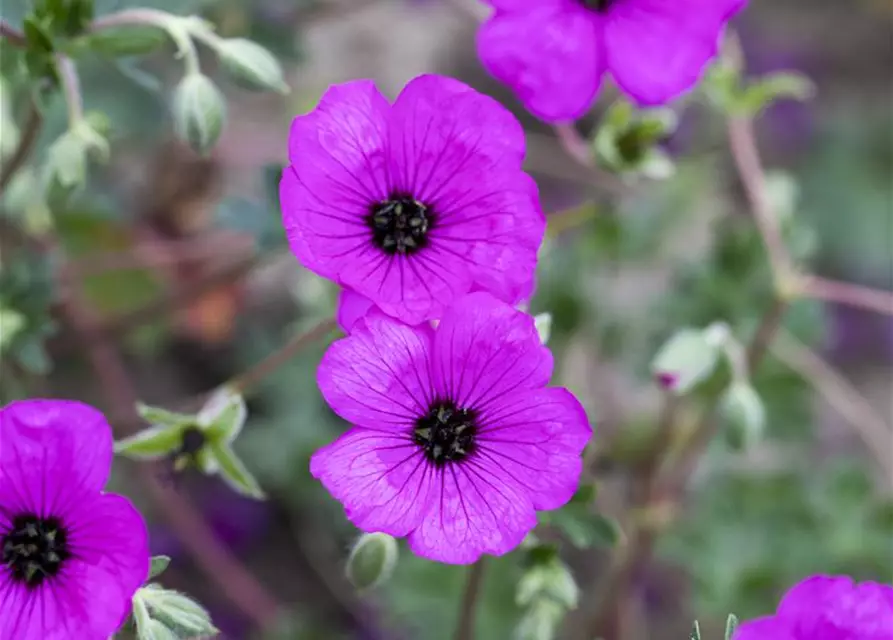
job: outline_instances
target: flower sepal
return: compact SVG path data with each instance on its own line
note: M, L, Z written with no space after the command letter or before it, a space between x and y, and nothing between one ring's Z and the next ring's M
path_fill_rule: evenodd
M133 619L139 640L159 640L171 638L202 638L219 635L219 631L213 624L209 614L201 605L182 593L166 589L155 583L150 583L138 590L133 599Z
M672 158L658 145L673 133L677 126L677 118L675 112L667 108L660 108L637 110L628 102L617 102L608 111L593 140L593 147L596 158L602 166L621 175L631 178L640 176L656 180L666 179L674 175L675 169Z
M223 387L213 394L197 414L183 414L141 404L137 408L138 413L152 426L115 444L115 453L138 460L154 460L169 458L173 464L174 471L181 471L190 466L198 469L206 475L218 474L236 492L255 499L265 499L265 494L255 479L232 449L232 444L240 433L247 418L247 411L244 399L240 394L227 387Z

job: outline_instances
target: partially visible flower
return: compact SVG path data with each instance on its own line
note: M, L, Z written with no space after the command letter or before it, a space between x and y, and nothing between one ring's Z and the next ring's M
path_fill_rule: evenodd
M356 81L330 87L315 110L293 121L289 142L290 166L285 168L279 188L284 224L292 251L305 267L367 298L386 314L412 325L439 317L452 301L474 289L486 290L505 302L515 303L530 287L545 226L535 183L521 168L525 150L523 130L517 120L494 100L453 79L428 74L412 80L391 105L370 81Z
M592 433L583 407L566 388L547 388L554 364L549 350L542 345L532 318L482 291L459 299L444 313L437 328L404 326L375 310L354 325L350 336L331 345L318 368L318 384L329 405L354 427L311 457L311 472L345 508L347 518L361 530L408 538L409 547L418 555L442 562L461 564L474 562L483 554L501 555L515 548L537 523L536 511L555 509L567 503L578 487L582 465L581 453Z
M150 559L145 522L129 501L121 496L103 493L113 457L111 429L101 413L79 402L51 400L18 401L0 409L0 638L22 640L68 639L107 640L129 616L132 596L148 576Z
M820 575L808 578L792 588L779 604L776 615L743 623L738 627L733 640L890 640L893 636L893 586L874 582L857 583L845 576L825 576Z
M589 110L605 74L610 74L621 90L641 106L664 104L691 88L699 79L706 65L717 53L720 33L726 23L745 5L747 0L487 0L497 11L482 27L478 36L478 51L484 65L494 77L513 88L526 108L539 118L548 121L576 120Z

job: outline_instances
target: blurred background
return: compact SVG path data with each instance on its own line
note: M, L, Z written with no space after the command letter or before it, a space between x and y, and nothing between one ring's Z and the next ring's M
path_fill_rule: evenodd
M38 396L77 398L104 408L120 423L86 357L98 344L74 332L61 313L66 292L52 283L53 265L12 230L38 233L52 224L79 272L97 331L119 352L141 400L161 407L194 409L195 399L263 358L288 339L332 315L337 292L331 284L302 269L288 251L279 218L278 185L291 117L309 111L330 83L370 77L393 99L407 80L425 71L452 75L504 102L529 130L528 169L539 182L544 209L555 219L542 255L532 312L551 312L557 381L582 398L596 430L588 469L599 485L597 509L624 524L645 441L652 434L662 399L647 369L654 352L676 329L724 320L746 337L770 302L771 282L764 251L729 156L722 117L695 97L676 104L681 126L664 145L677 164L672 179L623 182L581 166L566 154L550 129L523 112L510 93L486 76L474 53L475 3L458 0L95 0L97 14L138 6L205 16L222 35L249 37L273 51L286 69L290 95L248 93L220 78L230 111L222 139L209 157L201 158L173 138L168 96L183 72L169 43L147 56L113 59L97 54L77 58L86 109L106 114L111 131L112 161L91 169L87 188L58 205L39 196L34 169L19 171L2 196L1 235L0 400ZM623 639L684 639L697 616L707 637L718 637L729 611L747 618L772 611L783 590L810 573L826 572L889 581L893 575L893 508L890 468L879 468L874 442L893 454L893 318L809 301L795 303L785 318L785 334L829 363L860 395L854 401L881 421L846 420L834 398L816 389L802 360L773 351L753 377L768 412L766 437L744 452L719 437L701 461L688 487L681 515L659 538L656 555L637 571L622 598L626 621ZM359 596L343 577L344 562L357 533L307 470L309 455L346 426L324 405L315 385L315 368L325 344L309 347L248 394L249 420L235 448L271 497L266 503L240 498L218 480L187 472L177 479L177 488L222 544L267 592L258 594L213 557L199 560L182 527L172 528L127 460L115 464L114 488L133 497L150 521L153 552L174 558L162 581L201 600L226 638L439 640L451 636L466 569L422 561L402 549L394 577L381 588ZM818 89L813 101L775 104L756 123L760 148L787 216L792 252L818 274L889 290L893 287L893 7L888 0L754 0L736 22L749 75L792 69L809 75ZM523 612L514 599L522 569L515 554L490 561L478 614L479 639L510 639ZM559 637L572 633L590 611L596 581L608 570L611 549L563 544L563 555L583 593ZM3 158L16 146L26 113L12 91L4 90L0 120ZM50 107L31 164L36 168L65 126L64 104ZM263 609L272 597L280 614L263 629L231 600L234 595ZM0 0L0 16L20 26L26 0ZM608 89L580 130L587 134L615 95ZM216 58L202 55L202 69L216 79Z

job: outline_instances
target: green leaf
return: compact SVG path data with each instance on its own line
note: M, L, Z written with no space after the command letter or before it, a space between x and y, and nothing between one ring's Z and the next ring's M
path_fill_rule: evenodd
M29 48L37 52L50 53L54 52L54 47L48 31L43 24L32 16L25 18L23 27L25 36L28 42Z
M255 479L228 445L220 442L213 442L208 444L207 449L219 465L219 474L237 493L256 499L266 499L265 494Z
M179 636L164 623L154 619L148 619L144 624L138 627L138 640L180 640Z
M150 563L149 580L155 578L164 572L170 564L171 560L168 556L161 555L152 557Z
M215 392L198 414L199 425L206 430L206 436L209 441L228 444L233 442L241 431L247 417L247 411L244 399L241 394L235 393L229 388L224 387Z
M559 603L544 598L532 604L524 614L515 630L514 640L554 640L559 625L567 612Z
M183 427L176 426L156 426L143 430L132 436L116 442L114 449L115 453L136 459L149 460L162 458L173 452L181 446Z
M690 640L701 640L701 634L700 627L698 621L695 621L692 630L690 634Z
M27 318L23 315L12 309L0 307L0 354L2 354L9 345L11 345L16 336L27 326Z
M355 544L348 558L345 570L347 579L359 590L371 589L381 585L391 577L396 566L398 555L398 546L396 541L392 536L382 533L363 534Z
M540 340L543 345L547 345L551 335L552 321L552 315L549 313L542 313L535 316L534 321Z
M777 72L764 77L747 87L737 102L737 109L749 115L756 115L775 101L782 99L790 99L804 101L813 97L815 93L815 87L811 80L801 74L790 72Z
M689 392L699 383L708 379L715 369L721 354L720 348L710 340L705 331L694 329L684 329L679 331L668 340L653 359L651 369L655 379L662 387L678 395L683 395Z
M154 583L139 590L140 596L145 605L151 613L153 619L164 623L167 628L181 632L188 637L215 635L220 632L213 625L209 614L202 606L184 594L171 590L164 589Z
M734 614L730 614L727 618L725 634L725 640L732 640L735 632L738 626L739 622L738 618Z

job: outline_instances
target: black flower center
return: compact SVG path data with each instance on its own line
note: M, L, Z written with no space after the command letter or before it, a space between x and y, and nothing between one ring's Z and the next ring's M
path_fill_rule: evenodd
M599 13L605 13L616 0L580 0L584 7L595 11Z
M373 204L367 219L367 223L372 232L373 243L387 254L411 254L426 246L428 242L427 235L432 223L432 213L426 205L405 194L396 194L388 200Z
M478 430L476 422L476 413L473 409L459 408L451 401L436 401L431 406L427 414L416 420L412 436L413 442L422 448L427 458L436 466L442 466L449 462L460 462L475 451L475 437Z
M173 465L175 471L182 471L191 464L197 466L198 464L198 456L205 445L207 441L204 431L196 426L188 426L182 431L181 436L180 446L172 452L171 457Z
M13 579L31 588L37 587L46 579L56 576L64 563L71 555L69 550L66 531L59 520L53 517L43 518L33 515L24 514L13 518L11 529L0 536L2 544L2 563L11 573Z

